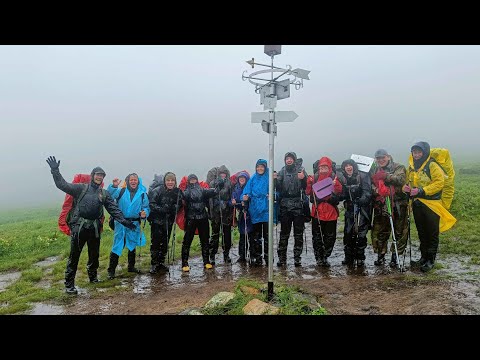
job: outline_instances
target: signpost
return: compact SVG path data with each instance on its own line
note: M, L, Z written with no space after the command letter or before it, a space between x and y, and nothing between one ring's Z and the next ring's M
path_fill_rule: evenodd
M260 105L264 105L265 112L252 112L251 123L260 123L264 132L269 134L269 193L268 192L269 206L268 243L268 300L273 300L273 216L274 194L273 178L274 164L274 138L277 134L277 122L292 122L299 116L293 111L274 111L278 100L286 99L290 97L290 85L294 85L297 90L303 87L303 80L309 80L309 75L310 71L298 68L292 70L288 64L285 69L273 66L274 56L281 54L281 45L265 45L264 53L271 57L271 65L257 63L254 58L246 62L253 68L256 66L266 67L266 69L253 72L249 75L245 76L246 70L242 75L242 80L247 80L255 86L255 92L260 94ZM262 74L270 74L270 79L262 78ZM294 76L293 77L279 79L286 76ZM275 78L274 73L280 73Z

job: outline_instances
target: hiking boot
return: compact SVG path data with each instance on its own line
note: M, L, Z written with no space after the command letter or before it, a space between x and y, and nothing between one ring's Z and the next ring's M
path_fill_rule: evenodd
M286 261L279 260L277 263L277 267L286 267L287 263L286 265Z
M162 263L158 265L158 272L168 272L169 270L168 266L166 266L166 265Z
M300 267L301 265L301 259L297 258L298 259L294 259L294 266L296 267Z
M152 265L150 271L149 269L149 273L153 275L153 274L157 274L159 272L159 268L158 265Z
M255 266L262 266L263 264L262 258L260 257L256 259L255 258L254 265Z
M65 290L67 294L72 295L77 295L78 293L77 289L73 285L70 287L66 287L66 290Z
M357 259L357 267L363 267L365 265L365 261L362 259Z
M421 271L423 272L427 272L431 270L434 266L434 262L432 260L428 259L420 268Z
M323 262L322 266L325 267L330 267L331 265L326 257L323 258Z
M109 280L113 280L115 277L115 271L111 272L112 271L108 271L108 278Z
M228 264L232 262L232 261L229 255L227 254L225 255L224 253L224 263Z
M129 267L128 270L128 272L133 273L140 274L142 273L141 270L140 270L135 267Z
M396 267L397 265L397 258L395 253L392 253L391 262L390 260L389 266L392 267Z
M378 256L377 260L374 261L374 263L376 266L380 266L384 264L385 262L385 254L378 254Z
M99 283L100 281L97 276L98 275L94 275L96 276L90 277L89 281L90 279L90 283Z
M205 269L208 269L206 270L211 269L214 267L209 263L208 263L204 265Z
M427 259L423 257L422 256L419 260L415 261L411 261L411 266L417 266L419 267L423 265L427 262Z
M240 263L245 264L247 261L245 257L240 257L237 261L237 263Z

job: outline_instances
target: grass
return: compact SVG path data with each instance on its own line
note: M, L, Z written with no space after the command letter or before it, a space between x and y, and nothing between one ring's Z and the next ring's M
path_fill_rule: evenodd
M275 282L273 305L280 308L279 314L284 315L324 315L328 312L322 307L312 307L309 300L298 287L284 285L279 282ZM247 303L255 298L262 301L267 302L267 296L264 285L254 280L245 278L242 278L237 281L234 292L235 297L225 305L207 309L203 309L202 313L206 315L243 315L243 309ZM258 295L244 294L241 289L245 286L259 290Z
M66 263L70 250L70 242L69 237L60 232L57 227L58 214L61 208L48 208L46 209L35 209L0 213L0 272L21 271L22 275L18 281L9 285L6 290L0 293L0 314L14 313L29 310L32 302L55 300L63 304L68 303L72 298L64 295L64 287L63 282ZM127 260L127 253L125 249L118 262L124 270L117 271L117 278L113 280L107 280L106 270L109 262L109 256L113 242L113 232L106 223L100 244L99 271L99 277L104 280L101 286L109 291L118 291L123 289L119 287L122 278L128 278L136 275L127 272L126 268ZM148 221L144 229L147 239L147 245L137 251L137 267L146 272L150 266L150 258L149 247L151 242L150 229ZM86 244L80 258L76 278L76 285L86 289L97 287L90 284L86 270L86 265L88 257ZM34 266L35 263L51 256L58 256L60 261L50 266L51 272L47 274L47 270ZM182 241L184 233L177 226L176 233L175 260L180 258ZM201 249L199 239L196 235L191 247L190 256L199 255ZM37 282L43 279L51 283L51 287L47 289L36 286ZM239 235L235 228L233 240L237 244ZM94 297L97 292L91 292Z

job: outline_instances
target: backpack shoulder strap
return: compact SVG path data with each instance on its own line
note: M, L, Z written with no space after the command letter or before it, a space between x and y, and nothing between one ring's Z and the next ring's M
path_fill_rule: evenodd
M105 189L101 189L102 197L102 202L104 205L107 195L107 191Z
M124 194L126 189L127 188L122 188L119 194L119 196L116 201L118 202L116 203L118 203Z
M86 185L82 191L76 203L78 205L81 201L85 195L88 190L89 186L89 184L86 184Z

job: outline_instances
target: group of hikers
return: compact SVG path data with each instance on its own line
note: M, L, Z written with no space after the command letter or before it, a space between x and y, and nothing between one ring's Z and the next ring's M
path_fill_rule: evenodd
M255 163L255 172L251 177L247 171L237 172L233 180L228 169L223 165L215 169L215 174L203 184L194 173L189 175L184 186L177 184L177 176L171 172L166 172L161 183L153 182L148 192L137 173L128 174L122 187L119 179L115 178L105 191L102 187L106 172L98 166L92 170L90 184L75 184L66 182L59 171L60 161L51 156L47 160L57 187L74 198L74 205L67 222L71 230L71 249L66 268L65 279L66 293L77 294L74 282L80 254L84 245L88 244L88 257L87 270L90 282L98 282L99 250L104 206L113 219L114 237L108 270L108 279L113 279L123 248L128 248L128 272L140 273L135 266L135 247L147 244L141 225L147 219L151 225L151 275L169 270L165 262L172 230L179 214L184 211L184 235L181 253L182 271L189 272L189 251L195 234L199 235L204 268L208 270L214 266L221 238L224 264L231 263L232 226L237 226L240 234L238 262L258 267L268 263L269 171L266 160L260 159ZM367 246L367 233L370 228L373 249L377 256L374 265L384 265L388 247L388 239L392 235L390 266L399 266L399 257L406 251L411 211L414 217L420 243L421 258L413 264L425 272L433 268L439 244L439 230L451 227L455 220L441 199L446 176L440 165L431 157L429 143L419 142L411 146L411 156L408 168L394 161L386 150L380 149L374 153L375 162L368 172L360 171L357 163L351 159L344 160L338 170L330 158L322 157L314 164L313 175L308 175L300 158L293 152L287 152L284 157L284 165L278 173L274 171L275 213L281 228L277 251L277 267L287 266L287 248L292 226L294 242L293 251L294 266L300 266L304 242L305 223L311 222L314 254L318 267L330 267L329 260L336 240L340 201L344 206L344 265L361 267L365 266L365 250ZM329 183L329 191L325 197L318 192L318 184Z

